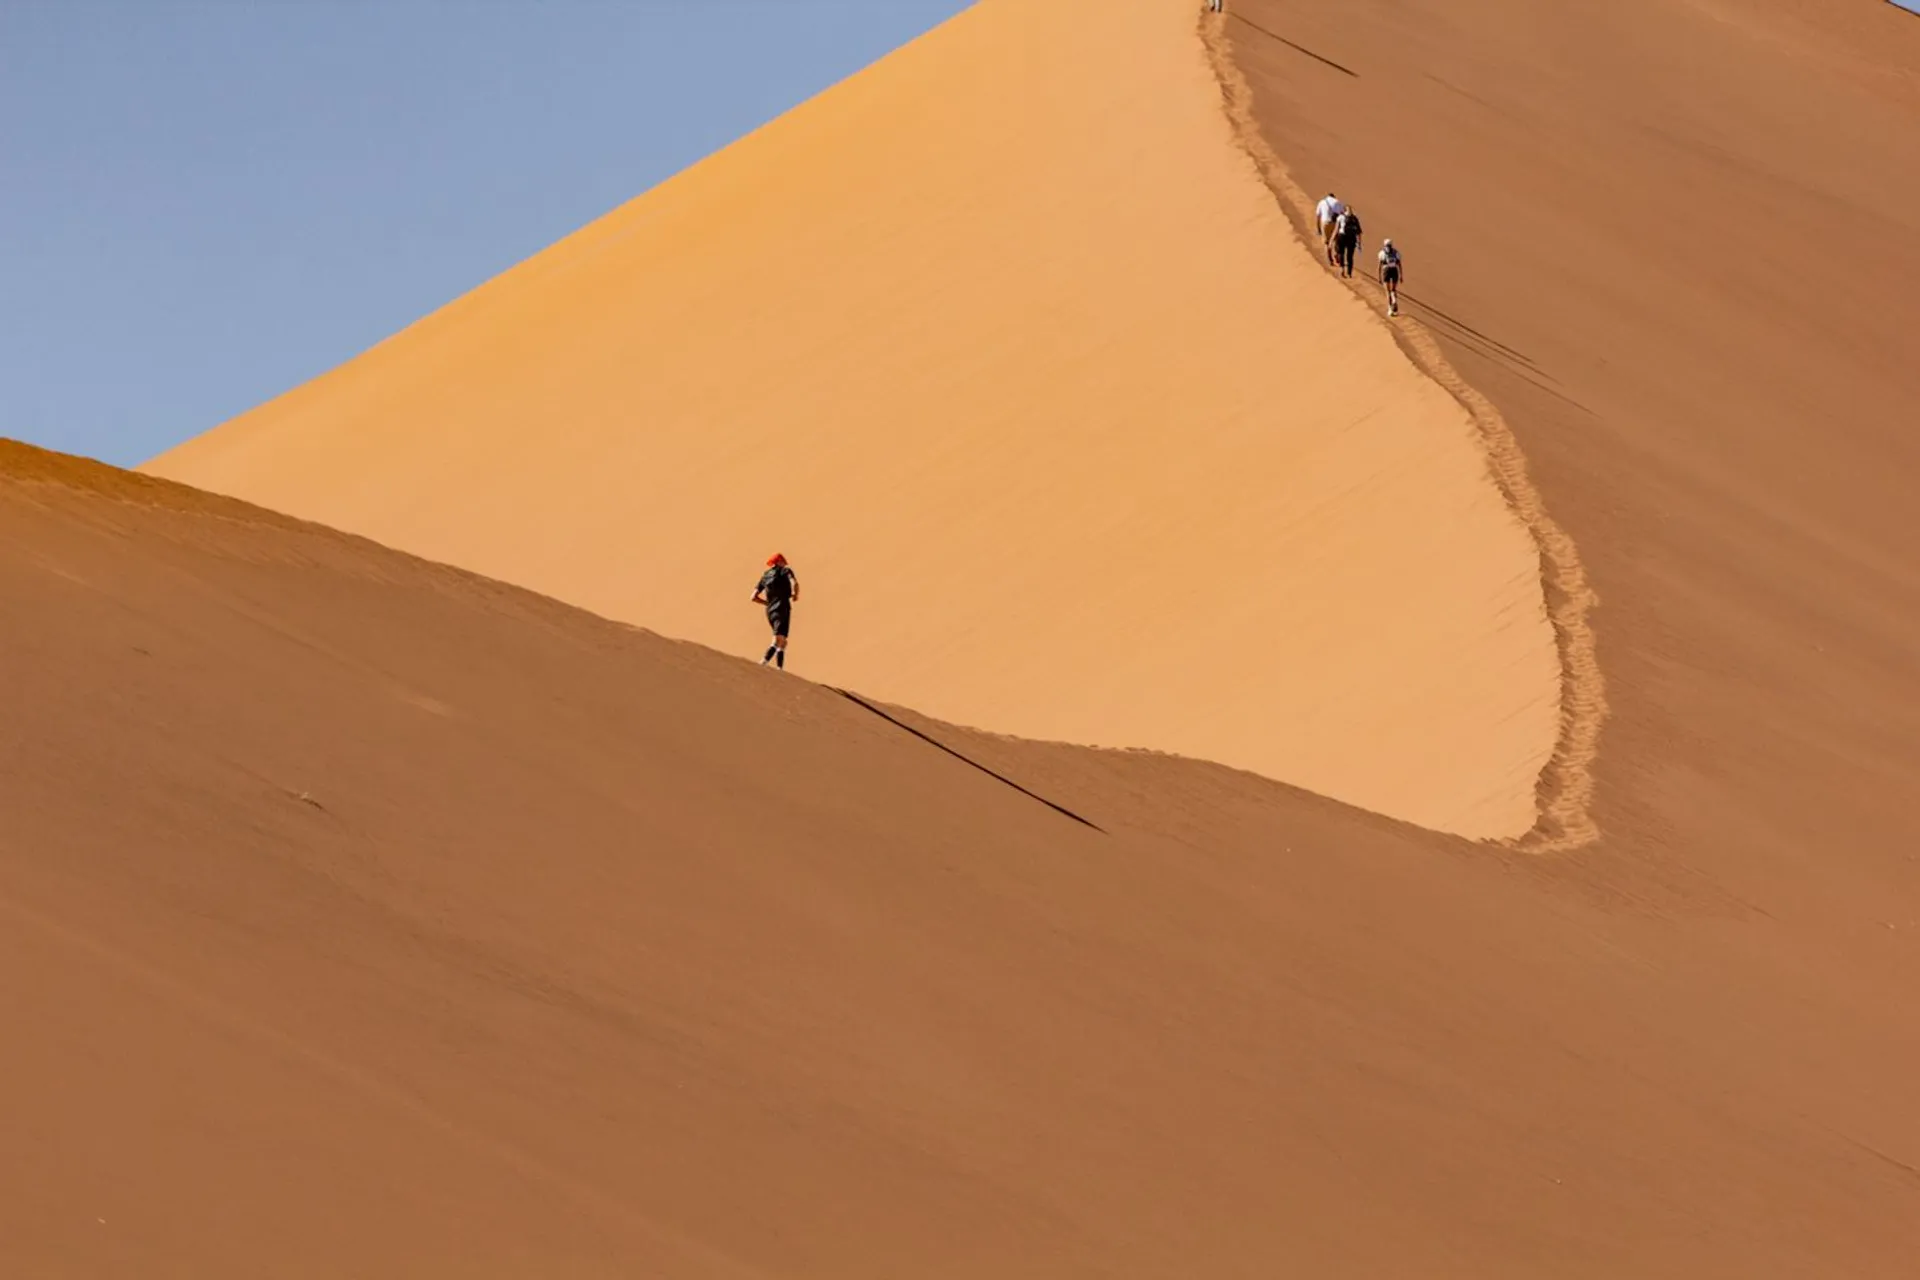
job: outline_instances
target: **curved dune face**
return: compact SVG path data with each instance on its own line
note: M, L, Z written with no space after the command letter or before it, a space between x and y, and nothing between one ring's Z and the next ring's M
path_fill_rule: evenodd
M1024 736L1170 751L1229 763L1413 822L1474 836L1516 836L1533 825L1536 779L1556 739L1560 675L1531 539L1496 491L1467 413L1402 357L1385 326L1302 248L1234 137L1187 1L991 0L328 375L158 459L148 469L516 582L621 619L757 657L766 628L747 596L769 553L790 555L802 582L792 669L953 720Z

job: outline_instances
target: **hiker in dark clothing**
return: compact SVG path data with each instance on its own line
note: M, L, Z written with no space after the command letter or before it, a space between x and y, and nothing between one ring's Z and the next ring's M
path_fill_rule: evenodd
M791 620L792 607L797 601L799 593L797 578L783 554L777 553L767 561L767 568L759 580L752 601L764 606L773 638L762 659L762 666L772 661L783 671Z
M1390 317L1398 316L1399 287L1403 279L1404 266L1402 257L1391 238L1386 238L1378 256L1379 264L1379 277L1387 296L1386 314Z
M1345 277L1352 277L1355 259L1363 229L1357 212L1349 206L1337 219L1334 232L1335 263Z

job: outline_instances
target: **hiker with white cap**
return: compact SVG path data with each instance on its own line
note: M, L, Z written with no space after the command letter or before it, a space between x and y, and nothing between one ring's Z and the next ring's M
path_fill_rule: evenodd
M1334 238L1337 221L1347 210L1347 206L1334 193L1330 192L1316 206L1315 215L1318 228L1323 237L1327 261L1331 264L1335 262Z
M1378 256L1379 277L1387 296L1387 316L1393 317L1398 315L1398 290L1403 277L1403 265L1401 255L1391 238L1385 238Z

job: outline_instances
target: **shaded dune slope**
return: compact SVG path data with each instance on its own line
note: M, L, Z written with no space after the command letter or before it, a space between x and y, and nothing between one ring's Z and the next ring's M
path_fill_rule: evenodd
M1893 1119L1911 1078L1911 1026L1888 1020L1896 991L1817 931L1686 879L1592 878L1591 864L1494 854L1214 765L1013 741L892 714L1099 825L1083 826L821 688L226 499L8 445L0 450L0 663L9 674L0 747L0 1130L0 1229L10 1268L33 1275L960 1276L1411 1274L1429 1277L1895 1274L1920 1243Z
M1920 514L1909 493L1919 462L1920 346L1920 25L1890 7L1775 0L1629 0L1609 5L1534 6L1499 0L1360 0L1337 9L1286 0L1242 0L1218 30L1248 82L1263 135L1307 191L1334 189L1362 203L1371 228L1408 248L1412 340L1431 343L1503 413L1600 598L1608 693L1606 745L1592 776L1600 842L1554 872L1605 888L1649 874L1674 885L1711 885L1753 908L1752 946L1812 936L1846 972L1822 998L1872 1011L1889 1033L1889 1059L1846 1068L1920 1076L1920 819L1912 800L1920 759ZM1920 1110L1912 1096L1882 1094L1861 1108L1875 1149L1908 1179L1902 1215L1920 1222ZM1910 1262L1854 1260L1814 1271L1898 1276Z
M1889 6L1814 5L1788 0L1639 0L1607 6L1526 6L1499 0L1361 0L1336 12L1289 0L1245 0L1224 25L1268 140L1307 189L1349 194L1410 253L1410 318L1504 414L1556 516L1576 540L1599 598L1610 720L1594 782L1604 858L1694 865L1770 910L1823 920L1854 944L1920 916L1920 822L1909 797L1920 762L1920 514L1907 493L1920 462L1920 358L1920 24ZM1665 234L1656 206L1672 203L1684 234Z
M1540 547L1493 481L1477 425L1295 241L1220 112L1220 92L1184 1L991 0L323 378L155 460L148 469L531 587L605 614L740 653L756 651L763 624L743 600L759 563L776 547L795 557L805 588L795 636L800 671L999 732L1216 759L1439 830L1514 838L1536 825L1536 786L1561 730L1560 659L1540 588Z

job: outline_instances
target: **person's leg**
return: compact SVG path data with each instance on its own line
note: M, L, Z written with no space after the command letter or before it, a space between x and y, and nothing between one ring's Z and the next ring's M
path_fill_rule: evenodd
M790 616L787 607L771 606L767 609L767 619L772 635L771 641L762 659L763 666L779 658L786 642Z

